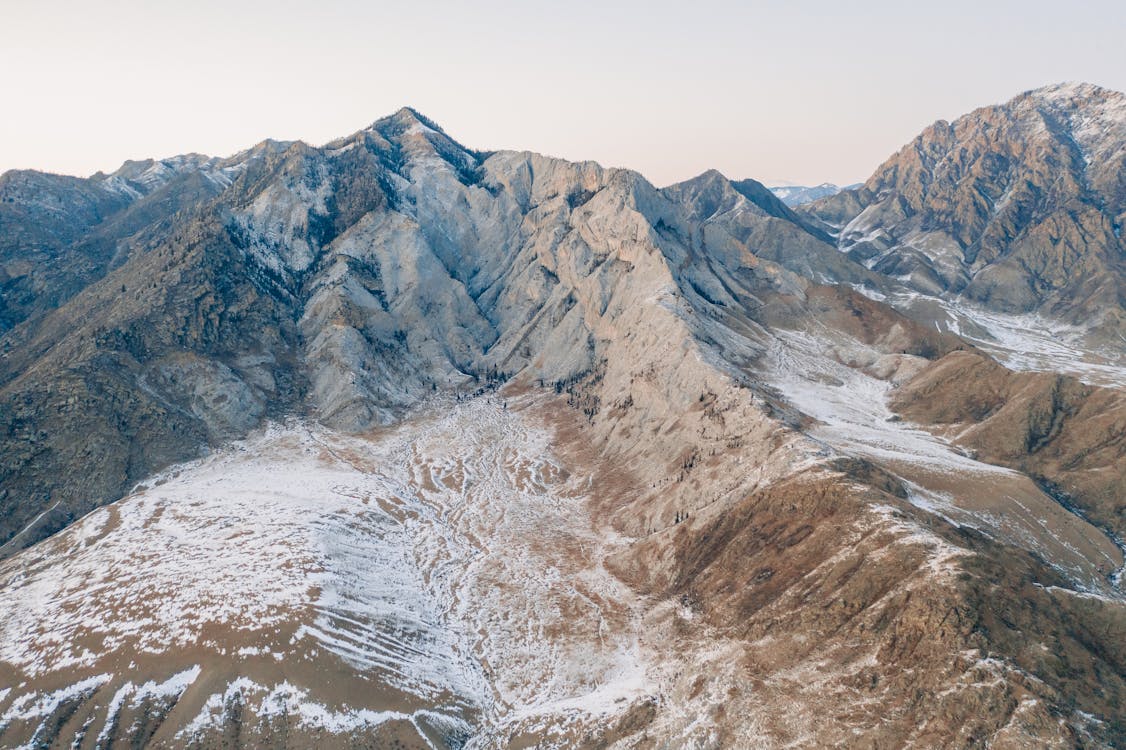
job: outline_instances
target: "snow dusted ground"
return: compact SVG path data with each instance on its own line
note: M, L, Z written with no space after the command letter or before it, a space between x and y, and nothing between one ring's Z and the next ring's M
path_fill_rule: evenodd
M856 287L858 291L872 298L889 304L916 319L932 321L937 330L953 333L987 352L1008 368L1020 371L1055 372L1071 375L1091 385L1126 387L1126 340L1117 347L1093 346L1087 342L1087 330L1033 314L1015 315L992 311L962 300L933 297L908 290L900 291L888 296L863 287Z
M286 424L154 478L125 499L89 515L63 533L0 565L0 664L20 675L0 697L0 735L11 723L44 721L66 698L101 689L109 706L102 732L121 706L152 693L181 695L180 738L217 724L232 695L239 694L252 716L286 715L311 728L343 733L391 721L408 721L435 747L451 736L487 747L512 730L549 738L572 724L623 710L651 690L638 635L639 616L632 593L601 566L615 539L592 528L583 493L587 477L571 477L551 455L547 430L491 396L460 403L441 403L424 416L369 439L348 437L302 423ZM197 662L153 682L138 673L164 653ZM340 696L321 691L326 671L356 676L369 687Z
M805 433L833 452L869 459L891 471L903 480L912 504L958 525L970 526L1009 543L1035 551L1075 581L1079 589L1117 597L1121 595L1106 579L1123 566L1123 554L1107 536L1048 497L1027 477L1015 471L977 461L943 439L899 419L886 404L899 368L909 375L914 359L905 355L884 355L857 342L807 332L778 330L765 361L765 379L799 410L817 421Z

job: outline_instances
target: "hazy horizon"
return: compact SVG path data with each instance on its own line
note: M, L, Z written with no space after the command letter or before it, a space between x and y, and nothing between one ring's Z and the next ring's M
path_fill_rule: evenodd
M960 0L929 11L876 1L849 6L819 1L783 5L707 0L685 10L671 3L578 1L565 7L493 1L469 7L440 1L423 8L329 0L315 8L292 2L242 2L235 7L209 0L186 7L152 7L138 0L57 3L49 7L22 1L5 2L0 93L9 110L0 122L0 170L28 168L83 176L116 169L127 159L164 158L189 151L227 157L266 138L322 144L355 131L405 105L419 110L465 146L482 150L517 149L635 169L660 186L715 168L732 178L753 178L768 184L854 183L865 180L879 164L926 126L1052 83L1085 81L1120 91L1126 88L1126 61L1117 42L1126 14L1115 2L1092 2L1061 15L1046 2L977 4Z

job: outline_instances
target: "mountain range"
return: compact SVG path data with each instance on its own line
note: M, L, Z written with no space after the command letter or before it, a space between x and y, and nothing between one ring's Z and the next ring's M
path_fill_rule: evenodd
M0 745L25 747L784 747L1116 747L1126 740L1126 605L1121 588L1126 517L1126 95L1084 83L1037 89L924 131L861 184L811 200L713 172L660 189L635 172L521 152L469 150L410 107L323 147L269 140L227 159L194 155L136 162L84 179L19 170L0 177Z
M783 185L770 187L771 191L785 203L791 207L802 205L823 198L837 194L843 189L853 189L859 187L859 184L843 188L831 183L823 183L816 186Z

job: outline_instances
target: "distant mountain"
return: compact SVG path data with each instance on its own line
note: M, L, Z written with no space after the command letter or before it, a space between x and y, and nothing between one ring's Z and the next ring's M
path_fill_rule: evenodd
M831 183L823 183L816 186L799 186L793 185L777 186L769 188L773 193L787 205L792 207L801 205L830 196L834 195L844 189L852 189L860 185L853 185L843 188Z
M228 159L199 156L140 162L86 180L19 171L0 178L0 747L720 747L857 745L879 747L1115 747L1126 741L1126 600L1121 589L1126 531L1126 365L1088 358L1080 325L1049 320L1089 304L1075 294L1112 289L1113 257L1103 227L1117 182L1093 163L1115 157L1112 94L1082 86L1016 108L1071 112L1070 131L1092 156L1081 185L1028 182L1062 139L1019 143L1020 128L995 142L1008 161L949 136L904 151L866 185L794 209L756 180L731 181L715 170L660 190L635 172L521 152L474 152L409 107L325 146L267 142ZM1016 244L978 247L984 267L1032 269L1034 254L1018 237L1090 238L1092 263L1063 264L1059 284L1033 308L1053 327L1027 324L995 295L964 300L975 274L917 251L900 232L962 237L963 211L941 212L941 195L994 185L1002 173L1014 200L1051 195L1014 214Z
M1104 341L1119 343L1126 328L1126 243L1121 232L1126 219L1126 95L1088 84L1061 84L1026 92L1006 103L979 109L950 123L939 120L882 165L864 185L801 207L802 214L819 219L823 228L835 235L840 249L867 266L929 295L956 296L1004 313L1034 313L1104 332Z

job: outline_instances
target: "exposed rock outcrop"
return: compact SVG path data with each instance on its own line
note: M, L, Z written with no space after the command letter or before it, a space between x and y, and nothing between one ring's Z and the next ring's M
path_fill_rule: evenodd
M1107 340L1119 343L1126 319L1126 248L1121 235L1126 216L1126 95L1087 84L1062 84L1027 92L1004 104L981 108L950 123L939 120L882 165L864 185L798 208L801 213L816 218L837 237L840 249L875 270L895 278L928 295L958 295L1003 312L1036 312L1102 330Z

